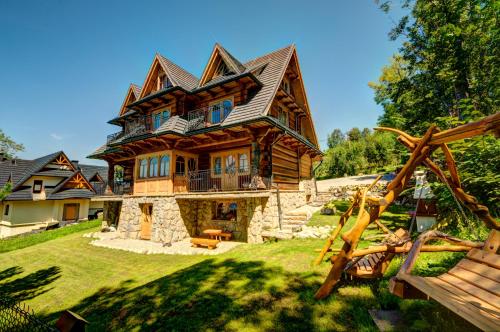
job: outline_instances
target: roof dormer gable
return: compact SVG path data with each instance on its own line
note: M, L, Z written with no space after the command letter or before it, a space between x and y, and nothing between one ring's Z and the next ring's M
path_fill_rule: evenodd
M140 95L138 99L141 99L151 94L176 85L169 72L167 68L163 65L159 55L157 53L149 70L143 85Z
M121 116L125 114L128 110L126 106L138 100L139 97L141 92L141 88L138 86L134 84L130 84L129 88L128 88L126 96L124 101L120 109L120 111L119 115Z
M203 72L199 85L200 87L213 80L220 77L233 75L242 73L247 69L240 62L219 44L217 43L214 48L207 64Z

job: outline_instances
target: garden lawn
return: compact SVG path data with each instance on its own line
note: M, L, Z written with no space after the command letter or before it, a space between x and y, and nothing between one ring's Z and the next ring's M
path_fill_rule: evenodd
M314 250L322 247L324 240L314 239L284 241L254 245L244 244L225 254L214 256L145 255L90 246L88 238L82 238L86 230L0 255L0 290L20 301L28 303L42 318L54 322L62 309L69 309L80 314L90 322L87 330L163 330L294 331L353 331L378 331L368 313L368 309L376 308L401 309L405 319L405 329L416 330L471 329L468 325L435 303L419 301L399 300L387 292L388 276L381 280L357 281L342 281L328 300L314 301L314 294L328 272L330 265L327 261L318 267L311 267L311 263L317 254ZM439 253L432 256L424 254L416 269L426 275L440 273L460 259L460 254ZM394 210L384 219L393 229L409 219L406 215ZM310 223L336 223L339 216L321 217L315 215ZM394 261L389 271L394 274L400 262ZM340 212L346 208L346 203L339 203ZM376 234L378 230L370 229L370 235ZM342 242L336 241L335 246L340 246ZM370 244L365 240L361 246Z

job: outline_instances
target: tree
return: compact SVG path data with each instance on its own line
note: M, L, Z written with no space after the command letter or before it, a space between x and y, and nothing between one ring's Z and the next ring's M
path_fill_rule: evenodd
M349 141L359 141L362 137L361 131L356 127L353 128L347 132L347 136Z
M327 143L329 148L333 148L338 145L345 141L345 136L340 129L336 128L338 129L334 129L330 135L328 136Z
M14 157L16 152L24 150L24 146L13 141L9 136L5 135L0 128L0 158L10 159ZM9 195L12 189L12 184L9 182L2 187L0 187L0 201Z
M7 159L12 159L15 155L16 152L23 151L25 147L21 144L19 144L12 140L9 136L5 135L3 131L0 128L0 156Z
M498 1L488 0L451 0L445 1L403 0L401 6L410 11L396 25L389 34L391 39L403 38L404 42L399 55L394 57L389 66L384 68L378 83L369 84L375 91L375 100L385 108L380 122L404 129L413 134L421 134L432 122L438 122L441 127L451 127L457 125L456 121L469 121L498 111L500 90L500 59L497 46L500 41L498 30ZM381 3L381 8L386 12L390 10L389 1Z

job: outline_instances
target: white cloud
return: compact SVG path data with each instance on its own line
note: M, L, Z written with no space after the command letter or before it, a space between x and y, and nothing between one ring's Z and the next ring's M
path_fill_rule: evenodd
M56 140L62 140L63 138L62 136L55 133L51 133L50 136L51 137Z

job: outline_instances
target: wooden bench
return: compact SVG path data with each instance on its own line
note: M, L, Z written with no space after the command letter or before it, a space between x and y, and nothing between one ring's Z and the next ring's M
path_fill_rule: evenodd
M414 276L410 274L422 243L417 244L418 240L410 252L408 258L396 277L392 278L390 282L390 292L402 298L416 298L433 299L484 331L500 331L500 257L499 253L500 241L500 231L493 230L482 248L471 249L466 257L448 272L436 277L426 277ZM443 237L432 236L422 241Z
M219 234L220 239L222 240L229 241L232 237L232 233L230 232L223 232Z
M201 238L191 238L192 247L199 247L201 246L206 247L211 250L216 248L220 241L215 239Z
M351 276L359 278L379 278L384 274L393 258L395 257L396 253L387 251L385 252L379 252L371 254L368 254L355 261L355 263L347 267L345 271ZM399 227L393 234L389 233L382 242L382 244L390 244L409 240L409 232ZM405 241L402 246L409 245Z

